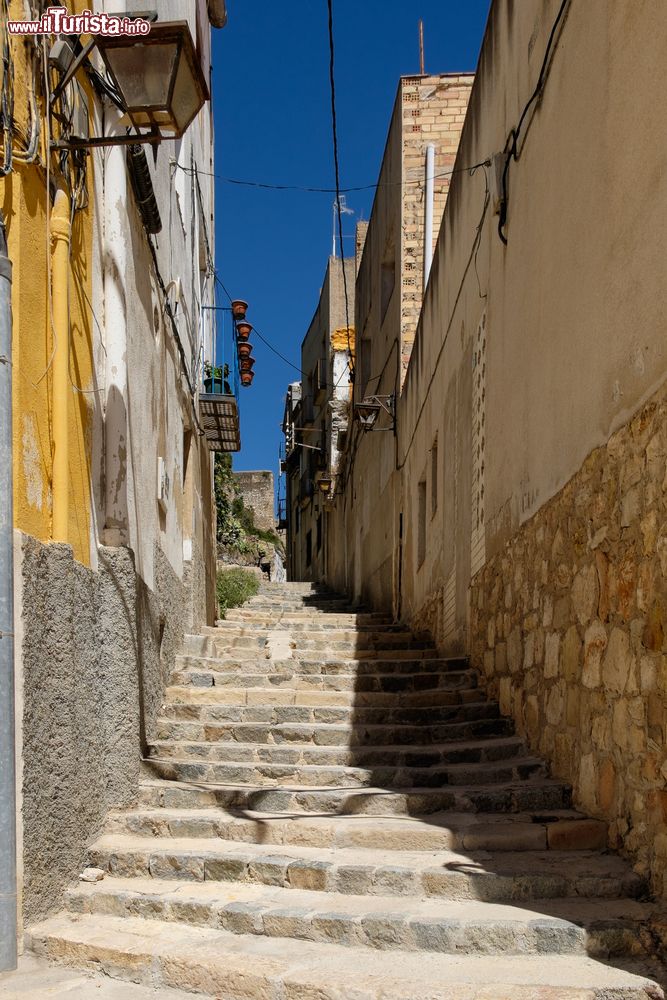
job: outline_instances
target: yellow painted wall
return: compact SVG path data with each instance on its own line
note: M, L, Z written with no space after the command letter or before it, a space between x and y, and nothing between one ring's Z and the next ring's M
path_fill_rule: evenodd
M50 201L46 195L44 104L40 97L40 112L42 116L41 155L37 164L15 163L14 171L0 182L0 204L7 225L9 252L13 265L13 408L14 436L14 526L44 542L52 540L52 516L53 420L54 406L67 406L68 425L69 515L66 541L73 546L75 558L87 566L90 562L92 420L94 408L102 403L97 394L78 392L72 385L87 390L93 389L92 280L92 206L76 213L73 225L69 273L69 344L55 342L49 312L49 257L52 252L49 236ZM30 44L13 37L10 42L14 62L15 84L15 118L21 130L28 132L31 73L28 57ZM65 399L53 399L53 351L69 350L69 384ZM90 203L93 190L93 160L86 158ZM57 307L59 296L66 306L67 288L53 288L53 304ZM22 0L10 3L12 17L23 17ZM51 157L51 178L58 180L58 159ZM19 151L24 147L19 137L14 146Z

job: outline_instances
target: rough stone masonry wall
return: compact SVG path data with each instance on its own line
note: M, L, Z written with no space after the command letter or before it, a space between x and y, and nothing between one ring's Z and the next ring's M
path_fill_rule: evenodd
M483 670L504 714L512 716L532 747L552 762L554 774L572 783L577 806L609 822L609 845L627 852L640 871L650 873L655 892L667 893L667 760L665 754L667 711L667 395L664 391L610 438L608 444L593 451L570 482L523 527L474 579L471 589L471 634L474 663Z

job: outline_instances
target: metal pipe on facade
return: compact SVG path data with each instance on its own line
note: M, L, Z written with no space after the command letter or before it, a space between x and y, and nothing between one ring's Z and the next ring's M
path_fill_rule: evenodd
M104 170L104 252L103 257L106 360L105 455L105 478L106 484L104 541L106 545L116 546L128 543L127 463L128 442L127 399L127 306L125 286L128 257L127 236L125 227L127 207L127 174L125 154L121 148L114 148L107 155ZM118 131L122 128L117 122L113 127Z
M426 170L425 203L424 250L424 272L423 289L425 293L431 269L433 253L433 228L435 148L434 144L429 144L426 148Z
M53 331L55 340L53 366L53 437L54 447L52 488L53 506L53 518L52 537L55 542L67 542L69 532L69 464L68 427L70 390L68 368L69 338L69 325L67 299L69 272L70 222L70 198L61 187L56 193L51 219L52 263L52 287L51 292Z
M12 331L11 298L12 266L8 257L4 219L0 214L0 972L14 970L17 964L17 875L15 717L13 567L13 470L12 425Z

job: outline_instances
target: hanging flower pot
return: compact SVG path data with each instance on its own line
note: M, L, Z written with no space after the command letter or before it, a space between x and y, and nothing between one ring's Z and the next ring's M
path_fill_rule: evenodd
M240 370L243 374L243 372L252 372L255 364L255 359L251 357L240 358L239 364Z
M238 351L239 359L248 358L250 357L253 348L249 341L242 341L238 343Z
M237 336L239 340L247 340L253 328L245 319L244 319L236 323L236 328Z
M248 303L242 300L233 300L231 304L232 313L235 319L245 319L248 306Z
M254 378L254 373L251 371L241 371L241 382L244 387L250 387Z

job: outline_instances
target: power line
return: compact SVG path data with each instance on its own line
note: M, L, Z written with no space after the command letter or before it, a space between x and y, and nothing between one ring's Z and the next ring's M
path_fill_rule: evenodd
M554 45L557 31L570 0L562 0L557 16L552 26L540 71L535 89L523 109L517 125L509 133L503 151L506 155L502 178L502 192L498 228L498 234L503 244L507 245L507 239L504 232L507 221L507 182L511 161L517 161L519 157L518 143L524 122L531 107L541 93L545 83L550 59Z
M240 186L278 191L289 191L325 194L336 194L336 188L290 184L281 184L255 181L247 179L234 178L214 172L204 171L197 168L190 168L178 163L174 160L172 164L175 168L189 174L197 173L201 176L207 176L224 183ZM399 187L409 184L423 185L423 178L390 182L378 182L361 185L340 188L340 195L345 194L394 187ZM490 161L486 160L479 163L464 167L446 170L433 175L435 179L441 179L485 165L490 165Z
M333 23L333 0L327 0L328 16L329 49L330 55L329 66L333 151L335 174L335 182L336 206L341 254L341 265L344 291L346 326L349 358L348 365L350 382L354 382L355 373L350 334L349 305L346 268L343 247L342 213L341 200L340 171L337 126L335 81L334 63L335 59L335 53Z

